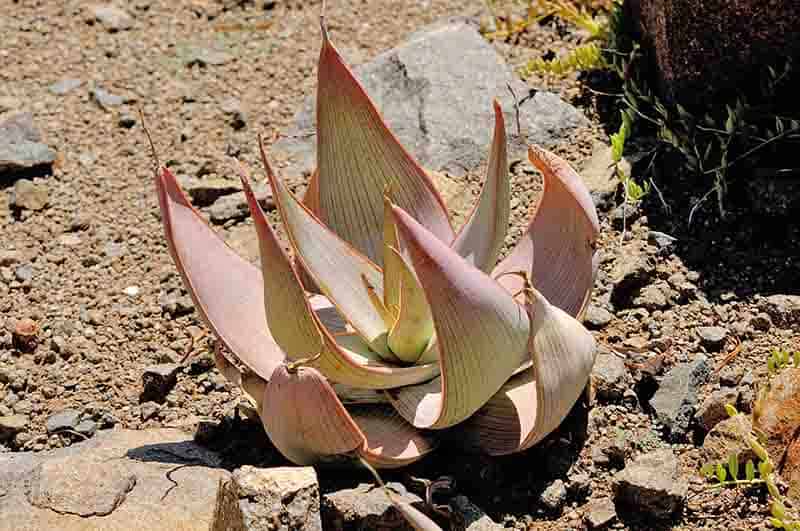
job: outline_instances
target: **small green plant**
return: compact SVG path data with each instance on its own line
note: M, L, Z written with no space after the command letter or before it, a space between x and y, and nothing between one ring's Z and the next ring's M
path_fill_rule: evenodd
M581 28L590 34L589 40L601 39L605 38L607 31L607 25L603 19L603 14L608 13L611 9L614 0L519 0L510 4L524 4L526 8L526 14L525 18L515 21L508 8L502 17L498 15L502 8L496 0L490 0L487 4L494 17L496 29L491 32L484 32L485 36L490 39L508 38L523 32L529 27L551 17L556 16Z
M777 375L777 373L786 368L792 366L796 368L800 366L800 351L791 352L783 349L774 349L769 357L767 361L768 374L771 376Z
M634 120L632 113L627 110L621 110L620 113L622 118L620 127L617 132L610 135L612 154L612 160L614 164L614 174L619 180L622 183L626 202L635 202L640 200L650 192L650 185L646 182L644 186L640 185L628 174L626 174L621 165L624 152L625 145L630 136Z
M700 470L700 475L711 482L706 490L711 491L724 488L751 487L765 485L771 499L770 507L771 515L770 522L774 528L792 531L800 531L800 519L790 514L784 502L784 498L777 486L775 474L775 466L764 446L757 435L751 432L741 435L759 460L756 465L751 459L746 462L743 471L740 466L739 453L731 454L726 463L705 463ZM726 404L725 409L731 418L740 414L733 405Z
M677 151L684 159L688 170L702 179L711 179L710 190L693 206L689 216L689 224L696 211L712 194L716 194L718 209L721 215L725 216L724 200L733 168L742 176L765 174L779 175L798 171L788 150L781 156L780 148L791 148L800 143L800 109L794 103L790 88L796 79L791 58L776 58L774 64L766 67L759 79L758 89L737 89L719 96L719 103L689 106L677 101L668 104L652 91L652 67L634 36L637 30L627 11L619 5L610 12L604 60L618 76L622 85L619 98L622 107L629 110L643 126L640 133L658 138L660 151Z
M522 77L528 77L534 72L553 74L553 75L562 76L570 72L605 68L606 65L601 47L596 42L591 42L580 45L563 57L556 57L548 60L541 57L532 58L521 70Z

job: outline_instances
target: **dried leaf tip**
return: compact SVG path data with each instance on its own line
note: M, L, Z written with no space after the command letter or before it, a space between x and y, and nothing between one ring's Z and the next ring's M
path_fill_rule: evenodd
M154 165L154 173L157 179L161 165L151 136L148 127L147 127L144 113L141 107L137 107L138 113L139 113L142 125L142 128L145 134L149 144Z
M320 17L320 26L323 39L324 42L328 42L329 40L328 32L325 18L326 16L326 1L324 0L322 2Z

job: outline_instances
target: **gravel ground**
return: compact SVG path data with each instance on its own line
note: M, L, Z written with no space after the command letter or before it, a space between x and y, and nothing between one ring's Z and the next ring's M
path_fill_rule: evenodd
M5 197L0 197L0 415L27 414L30 423L8 443L8 450L35 450L63 446L80 438L74 433L47 434L46 422L54 414L74 407L99 427L214 426L222 418L229 425L239 397L213 367L206 350L202 324L192 309L171 260L169 260L151 179L152 162L137 107L144 112L159 155L176 173L207 178L228 174L229 156L257 167L255 134L263 133L267 138L287 126L305 96L312 93L320 38L317 26L320 2L235 2L230 0L133 0L127 8L133 17L130 29L114 31L91 18L84 4L0 0L0 97L16 98L21 109L31 111L47 142L59 151L53 173L37 181L46 188L50 206L39 211L12 212ZM630 370L659 357L666 369L708 354L710 366L739 376L751 370L759 378L772 347L800 347L798 329L779 322L764 324L765 296L788 291L798 276L792 250L775 245L754 254L743 242L758 236L744 214L734 226L736 237L708 218L688 232L681 211L665 216L659 202L649 198L622 236L614 215L602 215L604 257L592 306L605 308L614 297L628 296L617 286L617 271L626 259L650 260L645 286L631 300L616 300L607 323L595 326L599 342L621 353ZM654 448L672 448L679 457L681 478L694 478L700 465L698 445L668 442L662 429L642 407L621 400L595 402L590 410L577 406L570 422L540 447L510 459L476 460L452 470L441 456L424 461L411 474L431 477L452 471L459 479L459 488L500 522L521 529L581 529L590 502L610 495L614 471L597 466L594 448L606 446L623 434L631 455ZM389 2L329 1L329 27L346 57L357 64L398 43L408 33L444 16L485 13L480 1ZM761 492L725 491L722 495L702 493L700 480L689 479L692 494L682 514L659 527L631 515L612 525L612 529L766 529L767 509ZM558 80L532 78L532 87L557 91L592 118L592 125L555 150L580 167L589 158L596 142L608 141L598 120L597 102L579 87L577 75ZM563 53L581 37L556 22L530 28L521 36L494 44L513 66L537 54ZM548 510L541 493L567 471L545 466L555 451L575 470L587 471L592 494L568 495L557 510ZM542 184L528 163L514 165L511 243L520 233ZM193 347L195 352L162 403L142 401L142 374L146 366L180 362ZM32 318L41 328L39 345L33 352L21 353L12 344L12 331L20 319ZM219 226L239 251L254 259L250 222L231 222ZM698 327L722 326L728 335L713 347L698 338ZM656 228L680 237L673 249L659 250L650 231ZM52 84L73 77L83 83L66 94L54 94ZM699 390L701 400L719 386L719 372ZM0 180L0 196L10 196L13 180ZM103 103L97 87L122 99ZM350 478L323 477L331 486L354 481ZM480 173L464 177L475 192ZM290 182L299 189L306 184L299 175ZM588 436L572 438L588 425ZM723 361L742 342L731 361Z

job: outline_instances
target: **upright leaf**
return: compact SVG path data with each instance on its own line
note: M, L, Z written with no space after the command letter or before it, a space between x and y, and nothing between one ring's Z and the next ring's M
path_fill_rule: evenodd
M494 103L495 127L488 164L486 178L479 199L472 212L453 243L453 248L456 252L482 271L489 273L495 266L507 232L510 212L510 188L508 172L507 143L503 112L496 99Z
M386 346L388 327L381 312L373 305L372 289L381 290L377 295L382 296L383 280L381 270L366 257L356 251L324 225L292 194L273 171L262 148L262 158L280 214L297 257L319 288L339 309L342 314L373 349L391 360L391 356Z
M395 256L389 259L398 266L398 274L401 280L399 305L396 320L389 333L388 344L393 353L403 361L409 363L416 363L426 348L434 333L434 322L428 302L423 291L410 267L394 248L390 250Z
M319 176L319 215L322 221L337 234L380 266L383 262L382 212L384 191L389 184L393 187L395 202L443 241L450 242L454 235L442 200L426 173L407 152L388 128L373 103L324 32L319 64L317 99L317 156Z
M434 320L442 377L429 383L390 391L388 395L399 413L417 428L445 428L463 421L480 408L508 379L527 357L527 341L530 329L528 316L507 292L483 272L472 266L400 208L396 206L393 210L399 235L409 251L417 277L424 290Z
M173 175L166 167L155 176L164 229L170 253L201 317L228 349L244 364L263 379L268 380L275 369L286 357L271 335L266 323L261 275L257 268L237 255L217 234L194 209Z
M572 316L577 316L587 300L594 281L592 263L594 248L599 232L599 223L596 211L588 191L580 178L566 161L536 146L529 148L529 159L544 175L544 189L529 227L512 251L493 271L493 276L512 293L518 293L523 287L523 281L517 276L505 273L524 271L532 281L537 290L552 304L564 310Z

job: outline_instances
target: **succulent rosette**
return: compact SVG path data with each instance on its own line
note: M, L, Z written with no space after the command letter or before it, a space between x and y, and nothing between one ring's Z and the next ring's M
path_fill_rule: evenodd
M290 460L298 464L313 464L343 455L357 456L378 468L408 465L435 449L445 428L464 447L494 455L517 452L534 445L558 426L581 395L595 359L595 341L578 319L589 298L594 278L593 256L598 230L597 214L584 183L567 162L537 146L529 147L530 160L544 176L544 189L526 230L503 260L498 261L509 225L510 189L504 116L499 104L494 102L494 127L486 178L476 204L459 231L453 228L447 209L430 176L400 144L324 31L318 70L317 113L317 167L301 200L271 168L262 145L262 159L291 251L287 253L254 196L244 167L241 176L260 246L261 269L238 256L197 213L168 168L160 168L155 178L169 250L200 315L228 352L216 351L217 367L252 398L271 442Z

